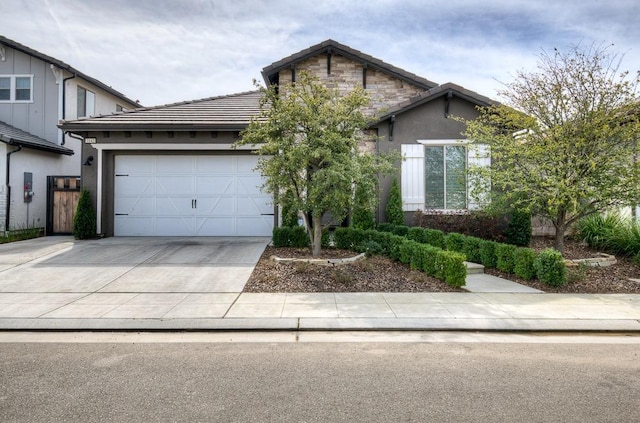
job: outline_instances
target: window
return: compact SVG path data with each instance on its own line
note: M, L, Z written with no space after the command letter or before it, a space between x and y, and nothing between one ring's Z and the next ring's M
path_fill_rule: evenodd
M434 210L442 210L451 211L475 209L479 207L478 198L468 196L469 192L479 193L484 191L488 192L489 186L486 181L476 180L467 180L466 173L467 169L472 166L490 166L491 162L488 146L478 144L470 145L467 140L445 139L438 140L419 140L415 143L409 144L401 144L401 152L404 159L401 165L401 180L403 211Z
M123 112L124 110L123 106L119 105L121 104L116 104L116 112Z
M467 154L465 146L455 145L446 145L444 146L425 146L425 208L430 209L463 209L467 208L466 171L466 158Z
M95 110L95 93L92 92L78 85L77 90L77 118L88 117L94 114Z
M0 102L32 102L33 100L32 96L33 90L33 75L2 75L0 78Z

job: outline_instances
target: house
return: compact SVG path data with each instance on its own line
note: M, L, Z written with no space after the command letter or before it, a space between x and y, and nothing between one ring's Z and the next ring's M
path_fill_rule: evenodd
M61 128L84 138L83 159L93 164L83 167L82 177L85 185L94 195L97 209L98 231L106 236L139 235L261 235L269 235L279 219L269 197L260 192L262 177L253 170L257 159L247 150L235 149L231 146L259 109L260 92L250 92L135 110L63 122ZM399 151L407 157L399 166L398 178L401 182L406 220L410 222L416 210L434 209L449 212L469 209L468 187L462 176L469 161L487 162L489 158L474 153L460 140L464 125L450 116L473 118L477 115L476 106L491 104L490 99L451 83L440 85L332 40L328 40L273 63L262 70L265 83L284 88L302 71L308 72L339 91L347 92L356 87L365 87L372 101L366 112L373 122L367 130L371 136L361 149L372 151ZM391 177L381 181L381 193L378 220L385 221L384 213Z
M61 119L71 119L138 107L137 103L103 83L58 60L0 35L0 234L9 230L35 227L45 229L47 234L68 233L72 230L72 218L82 182L80 177L82 160L81 155L82 142L77 136L65 134L57 125Z

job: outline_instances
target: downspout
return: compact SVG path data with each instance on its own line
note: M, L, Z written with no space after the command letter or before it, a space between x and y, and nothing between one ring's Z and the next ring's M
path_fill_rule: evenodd
M62 82L62 119L65 120L66 118L66 81L77 77L75 73L71 76L63 79ZM66 136L66 132L63 132L62 140L61 145L65 145L66 139L65 134Z
M11 202L11 195L10 172L10 156L15 153L21 151L23 147L19 144L16 149L8 153L6 157L6 173L7 195L6 213L5 220L5 232L9 231L10 220Z

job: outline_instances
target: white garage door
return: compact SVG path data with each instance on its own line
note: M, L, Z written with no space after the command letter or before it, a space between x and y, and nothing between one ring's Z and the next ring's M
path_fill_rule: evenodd
M261 175L253 170L257 163L257 156L238 156L120 155L115 160L114 210L115 214L114 231L115 236L271 236L273 225L273 207L271 197L262 193L259 189L263 182Z

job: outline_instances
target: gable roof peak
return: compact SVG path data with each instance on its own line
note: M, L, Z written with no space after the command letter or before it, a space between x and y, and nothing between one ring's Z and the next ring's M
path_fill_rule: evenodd
M397 67L331 39L328 39L275 62L263 68L262 74L266 84L271 85L276 82L278 73L282 70L295 66L295 64L303 61L315 56L329 52L341 55L350 59L361 63L366 66L383 72L427 90L436 86L439 84Z

